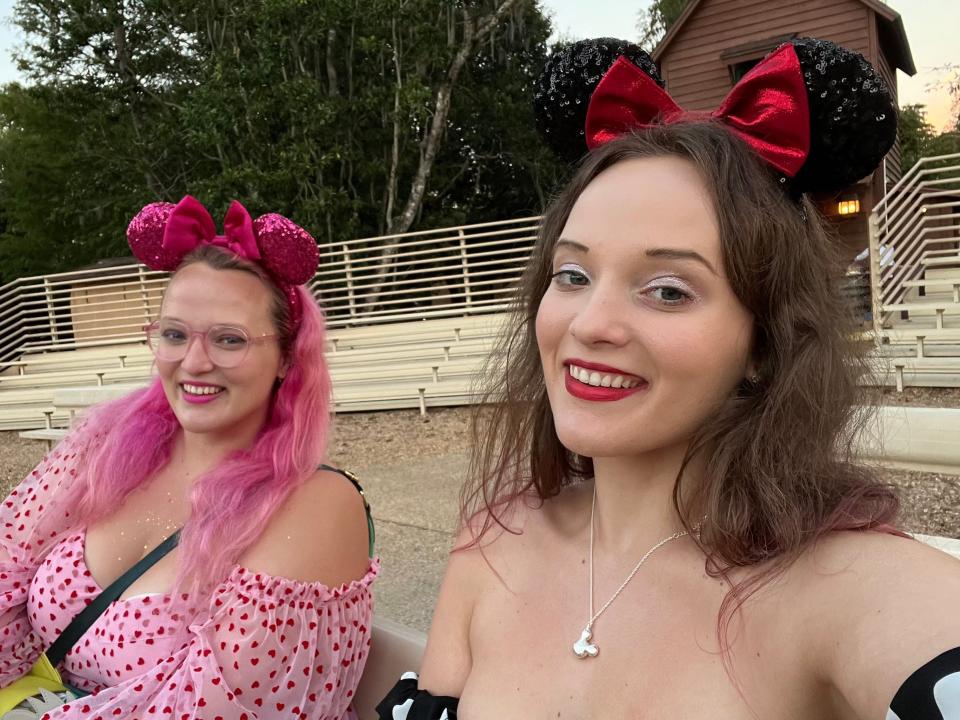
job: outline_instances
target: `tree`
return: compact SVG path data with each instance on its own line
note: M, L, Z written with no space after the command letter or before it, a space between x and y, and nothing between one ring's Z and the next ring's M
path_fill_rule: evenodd
M960 134L956 131L949 131L938 135L926 118L925 106L921 104L912 104L900 109L898 117L898 134L901 145L901 165L905 173L923 157L930 157L960 152Z
M638 13L637 24L638 42L645 49L651 52L656 47L683 12L690 0L653 0L650 6Z
M564 170L536 139L528 89L545 62L550 26L537 4L528 0L335 0L307 3L297 0L211 0L205 4L179 0L19 0L16 18L29 39L20 64L32 81L29 87L9 86L0 92L0 212L8 223L0 239L1 273L48 272L124 252L125 221L143 204L158 199L177 201L185 192L199 196L217 217L233 197L242 200L254 214L273 210L292 216L322 241L332 242L404 229L505 218L505 213L537 213Z

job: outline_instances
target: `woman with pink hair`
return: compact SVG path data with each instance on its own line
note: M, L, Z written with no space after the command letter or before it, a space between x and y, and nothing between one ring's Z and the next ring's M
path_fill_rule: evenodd
M65 649L59 668L68 691L57 694L64 703L44 716L53 720L80 718L351 718L350 701L368 655L372 609L371 584L377 574L368 507L350 475L322 465L330 423L330 380L323 354L325 331L322 313L303 284L313 277L318 257L316 243L304 230L277 214L253 219L238 202L230 207L221 236L204 207L188 196L177 205L157 202L144 208L130 224L127 237L136 256L150 268L174 271L157 319L145 329L156 360L157 378L146 388L93 409L7 499L0 512L0 688L24 676L45 650L52 661ZM141 574L74 639L67 625L132 566Z

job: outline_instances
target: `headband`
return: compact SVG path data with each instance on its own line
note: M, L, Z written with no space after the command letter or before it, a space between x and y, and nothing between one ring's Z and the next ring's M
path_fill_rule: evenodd
M298 328L302 317L302 306L295 288L309 281L315 274L319 258L318 247L313 237L302 228L283 216L271 213L253 220L247 210L237 201L232 202L225 218L223 234L217 234L215 224L209 213L199 201L188 195L177 204L158 202L147 205L130 222L126 233L129 246L138 260L153 270L174 271L190 252L204 245L212 245L226 249L238 257L261 266L285 295L294 328Z
M828 41L805 38L786 42L761 61L736 84L717 109L709 113L683 110L667 93L652 58L636 45L609 38L572 43L552 56L539 80L534 102L537 126L545 140L561 157L574 162L587 151L632 131L680 122L712 121L726 125L787 182L794 193L837 191L872 173L896 139L897 108L882 78L862 56Z

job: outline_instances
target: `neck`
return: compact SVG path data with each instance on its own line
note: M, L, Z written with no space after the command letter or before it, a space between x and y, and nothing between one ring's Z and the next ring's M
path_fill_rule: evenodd
M642 456L593 458L596 494L595 524L596 544L623 553L633 553L645 550L683 527L673 501L674 488L685 450L683 445L646 454ZM695 461L684 472L685 483L696 482L701 473Z
M196 477L208 471L220 463L233 452L250 447L256 438L256 432L234 432L227 434L197 433L181 430L174 442L171 463L176 462L188 476Z

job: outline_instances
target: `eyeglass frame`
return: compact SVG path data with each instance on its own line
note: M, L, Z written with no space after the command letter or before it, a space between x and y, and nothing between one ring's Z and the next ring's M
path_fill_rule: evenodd
M161 319L159 318L141 327L146 337L146 343L156 360L166 362L180 362L186 357L195 336L200 335L204 351L210 361L219 367L230 369L240 366L249 354L250 345L258 345L272 339L279 339L280 335L276 333L253 336L243 326L224 324L213 324L204 331L192 329L188 324L180 321L173 321L182 326L188 335L184 346L183 355L177 359L161 358L151 341L150 332L152 328L160 328ZM239 360L234 365L224 365L213 360L208 342L208 336L214 329L227 329L235 331L243 335L247 343Z

